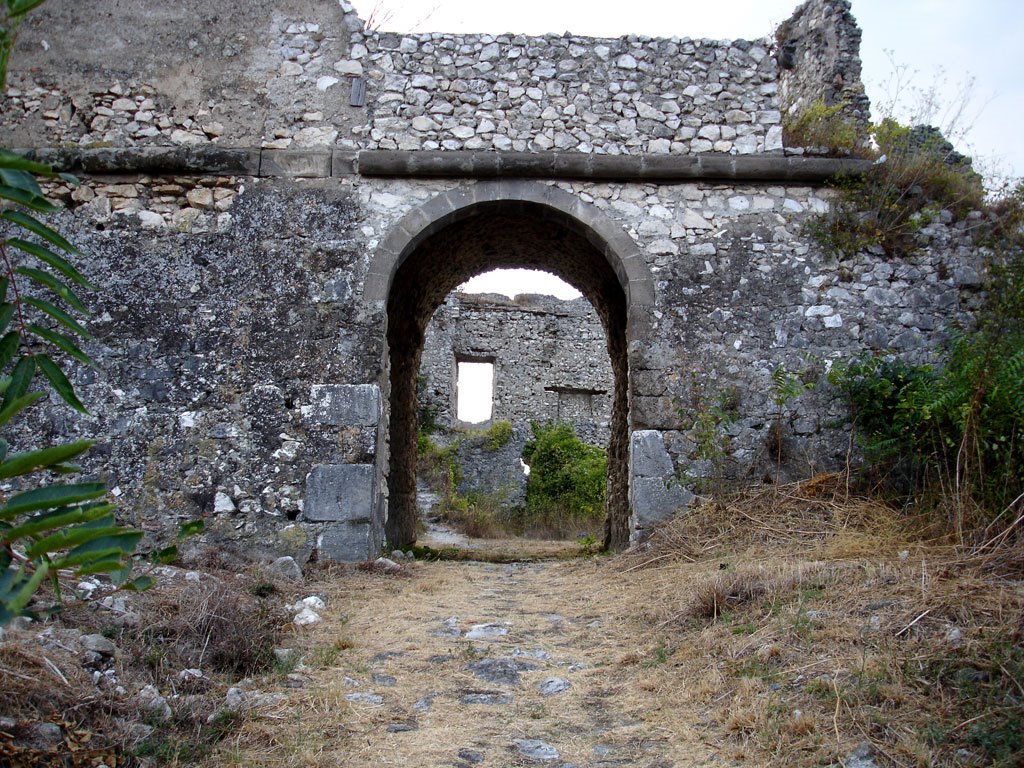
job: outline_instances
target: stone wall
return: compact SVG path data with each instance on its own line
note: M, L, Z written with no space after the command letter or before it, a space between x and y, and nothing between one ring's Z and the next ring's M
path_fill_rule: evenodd
M780 25L775 34L776 56L779 68L779 97L784 113L795 116L816 102L828 106L841 106L846 117L865 130L870 117L870 107L861 79L860 43L861 32L852 14L849 0L825 3L809 1L798 7L791 18Z
M595 312L585 299L565 301L549 296L521 295L513 299L495 294L453 294L435 313L427 330L422 363L420 405L433 413L438 424L447 428L459 426L457 418L456 367L458 361L488 361L494 363L493 421L504 420L527 427L530 421L572 423L583 440L600 445L607 443L611 407L612 378L604 331Z
M526 481L520 460L525 443L532 438L530 423L571 423L580 439L603 448L608 445L613 382L604 329L592 306L583 298L568 301L541 295L519 295L513 299L497 294L455 294L436 310L426 332L419 384L419 411L444 431L457 428L468 433L459 445L458 456L462 476L458 491L464 494L485 494L511 507L524 502ZM458 421L457 365L459 361L485 361L494 364L492 418L484 424L465 424ZM473 435L498 421L509 421L513 430L508 443L495 449Z
M350 5L326 0L254 3L231 0L213 6L193 0L169 4L146 0L127 8L103 10L72 0L50 0L23 25L2 110L0 145L148 146L152 145L358 149L566 151L602 154L746 154L783 151L780 103L843 100L859 83L859 32L844 0L809 0L784 27L787 69L779 70L774 38L728 41L634 36L612 39L566 36L403 34L367 30Z
M114 7L50 0L23 29L10 90L0 106L0 145L61 148L50 156L84 176L82 187L48 186L66 207L53 223L86 253L81 267L96 285L93 353L101 369L73 374L92 417L78 420L56 401L39 408L39 421L56 435L110 436L91 456L88 470L114 487L124 516L158 538L183 518L206 517L209 532L190 546L254 557L363 558L380 549L388 510L408 508L419 355L428 319L452 289L476 272L497 266L547 268L577 284L602 319L612 371L609 451L617 543L672 512L715 473L754 483L843 465L850 438L824 375L831 364L869 351L893 351L919 361L934 358L950 323L968 323L980 297L984 253L970 241L970 225L945 214L921 229L917 254L892 259L871 248L840 262L806 235L809 219L829 206L828 177L843 164L760 153L776 151L780 83L838 52L845 85L855 89L847 2L809 0L794 26L804 46L823 45L780 75L768 41L602 40L368 33L347 6L328 2L121 3ZM703 456L695 423L711 402L727 401L732 415L717 465ZM779 406L772 398L772 372L780 367L817 387ZM800 86L801 98L814 100L816 75ZM15 450L28 440L25 431L7 437ZM351 96L364 79L365 106Z

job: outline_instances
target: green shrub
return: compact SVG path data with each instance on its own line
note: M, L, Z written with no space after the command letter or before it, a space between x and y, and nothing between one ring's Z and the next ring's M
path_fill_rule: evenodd
M867 356L833 369L830 379L848 399L858 437L871 473L893 490L910 495L936 487L955 491L959 508L954 521L959 531L973 523L987 522L1016 498L1024 483L1024 334L1014 333L986 342L980 332L954 335L943 368L910 364L892 356ZM962 507L965 500L982 515L980 520L964 519L970 511Z
M812 219L808 226L809 233L828 250L845 257L851 257L859 250L879 246L889 256L913 252L916 247L914 235L934 218L940 210L946 210L958 218L984 206L984 191L981 178L972 168L969 160L956 152L937 130L926 126L906 127L889 118L871 128L871 134L877 146L877 162L863 175L839 177L832 183L837 192L829 211Z
M511 439L513 435L513 431L511 422L506 420L498 420L487 431L484 436L485 440L484 444L484 448L489 451L496 451L508 443Z
M531 422L534 437L524 446L523 459L530 467L524 515L527 523L576 524L592 523L603 519L606 490L607 458L604 450L584 443L577 437L572 426L567 424L540 425Z
M845 115L846 104L828 105L817 101L785 121L783 127L786 145L793 147L810 147L823 148L831 154L844 155L864 152L864 137L861 129Z

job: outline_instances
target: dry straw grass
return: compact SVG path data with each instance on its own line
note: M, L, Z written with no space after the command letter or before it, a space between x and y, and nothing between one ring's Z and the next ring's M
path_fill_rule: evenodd
M653 696L702 719L704 739L720 745L723 755L752 765L809 765L839 763L859 744L869 743L878 766L1013 765L1024 763L1024 649L1024 588L1020 579L1021 547L1007 538L999 549L965 550L950 545L934 528L875 502L848 497L840 477L822 476L810 481L703 505L688 516L668 522L652 536L648 546L616 560L608 579L626 588L618 617L650 636L652 645L663 649Z

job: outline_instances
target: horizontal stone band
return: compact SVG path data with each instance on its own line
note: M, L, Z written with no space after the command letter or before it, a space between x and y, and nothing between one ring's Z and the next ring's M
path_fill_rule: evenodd
M500 151L309 150L202 147L107 147L99 148L50 148L19 150L26 155L64 171L88 173L165 173L199 175L238 175L258 177L321 178L360 175L372 177L423 178L437 177L578 179L669 182L709 180L822 183L838 175L863 173L871 164L866 160L774 155L734 156L714 153L684 156L643 154L635 155L602 155L572 152L551 152L539 153Z

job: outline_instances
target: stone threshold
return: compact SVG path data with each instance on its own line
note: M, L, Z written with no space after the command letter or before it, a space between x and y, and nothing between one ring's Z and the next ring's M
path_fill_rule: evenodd
M89 174L133 174L232 175L274 178L320 178L360 176L394 178L460 178L473 179L518 178L651 182L726 181L823 183L839 175L864 173L872 164L867 160L766 154L735 156L717 153L682 156L645 154L635 155L602 155L572 152L444 151L225 148L205 147L122 147L21 149L16 151L65 172Z

